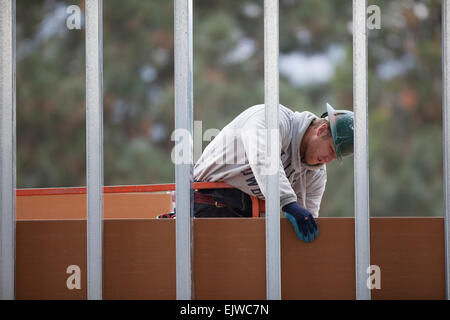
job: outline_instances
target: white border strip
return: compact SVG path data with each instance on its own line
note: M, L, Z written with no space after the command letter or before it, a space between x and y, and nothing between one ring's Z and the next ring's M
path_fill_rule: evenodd
M450 50L449 46L450 42L450 23L449 19L450 15L450 3L446 0L442 0L442 75L443 81L442 85L443 125L444 144L443 148L444 152L444 212L445 256L445 268L446 290L446 299L450 301L450 263L449 259L450 251L450 237L449 233L450 227L450 168L449 164L450 154L450 147L449 143L450 133L450 103L448 99L450 98L450 82L449 78L450 72Z
M176 199L176 294L178 300L192 300L192 282L191 261L193 244L192 235L192 227L193 205L191 198L193 183L193 146L192 142L193 124L193 85L192 24L192 0L174 0L174 34L175 46L174 50L175 62L175 133L183 131L183 135L175 137L183 140L176 142L175 149L176 156L188 152L189 163L175 163Z
M102 300L103 237L103 124L102 61L102 0L86 0L86 103L87 175L87 292L89 300Z
M264 54L265 118L267 131L267 156L270 163L270 168L276 168L276 172L267 176L266 220L265 224L266 236L266 294L268 300L281 300L281 278L280 255L280 202L279 179L279 164L280 160L279 149L279 96L279 67L278 63L279 53L279 5L278 0L264 0Z
M355 118L354 125L355 134L354 137L354 173L355 207L355 246L356 280L356 299L361 300L367 300L371 299L371 294L366 282L368 276L367 269L370 265L370 232L369 209L369 172L368 149L368 124L367 81L367 39L366 16L366 0L353 0L353 81L354 109Z
M1 245L0 250L0 300L12 300L15 296L14 279L15 281L15 201L16 179L16 120L15 116L16 110L16 62L15 47L16 35L15 31L16 25L16 0L1 0L0 5L0 100L0 114L1 118L0 127L1 136L0 145L1 168L0 177L1 181L0 200L1 204L0 221Z

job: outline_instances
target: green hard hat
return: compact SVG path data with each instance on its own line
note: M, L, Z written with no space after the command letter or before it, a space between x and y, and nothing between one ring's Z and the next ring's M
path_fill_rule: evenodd
M342 163L342 158L346 156L354 154L354 114L352 111L344 110L335 110L331 105L327 103L327 113L325 113L321 116L323 117L328 115L328 121L332 135L335 147L336 153L338 157L340 163Z

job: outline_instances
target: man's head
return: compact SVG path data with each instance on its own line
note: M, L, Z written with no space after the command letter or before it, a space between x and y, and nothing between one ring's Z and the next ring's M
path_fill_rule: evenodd
M327 112L322 115L322 117L313 121L304 136L301 146L301 155L304 161L310 165L314 165L328 163L337 158L342 163L342 158L353 153L353 122L354 116L353 112L345 110L335 110L327 103Z

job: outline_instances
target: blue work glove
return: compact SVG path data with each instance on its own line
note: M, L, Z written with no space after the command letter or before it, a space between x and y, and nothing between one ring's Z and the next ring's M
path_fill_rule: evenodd
M285 206L281 209L285 212L286 217L292 224L299 239L306 242L312 242L316 238L317 238L319 233L317 224L314 218L310 212L306 209L302 207L296 202L293 202Z

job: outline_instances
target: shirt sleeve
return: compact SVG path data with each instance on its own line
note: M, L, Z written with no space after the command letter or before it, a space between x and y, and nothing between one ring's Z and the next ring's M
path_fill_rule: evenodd
M306 175L306 183L305 202L306 208L316 219L319 215L320 206L323 194L325 190L327 179L326 167L325 164L322 168L316 171L310 170Z

